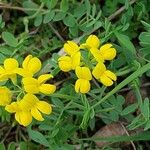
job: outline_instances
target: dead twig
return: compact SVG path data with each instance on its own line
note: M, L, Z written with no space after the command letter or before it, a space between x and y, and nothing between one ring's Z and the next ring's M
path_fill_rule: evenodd
M123 12L125 10L125 6L122 6L122 7L118 9L118 10L108 17L109 22L110 21L114 19L115 17L116 19L116 15L117 16ZM132 0L128 3L130 3L130 5L134 4L136 1L137 0Z

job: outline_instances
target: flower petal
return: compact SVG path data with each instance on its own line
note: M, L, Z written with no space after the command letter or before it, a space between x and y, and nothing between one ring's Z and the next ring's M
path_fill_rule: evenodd
M72 59L72 67L73 71L78 65L79 67L80 63L81 54L82 53L78 52L71 57Z
M3 75L0 75L0 81L4 81L8 80L9 76L10 75L5 74L1 74Z
M26 111L30 111L32 107L34 107L39 100L35 95L29 93L25 95L21 101L19 101L20 107L22 110Z
M111 86L113 83L113 81L108 77L104 74L105 75L100 76L100 81L103 85L107 86Z
M11 104L7 105L6 104L5 110L11 113L16 113L14 112L20 111L20 110L19 106L17 102L12 102Z
M17 112L15 115L15 119L19 122L18 123L24 126L28 126L32 121L32 117L31 113L27 111L28 112L23 111L19 111L21 112Z
M92 78L92 76L89 68L87 67L78 67L80 66L76 67L76 68L75 72L78 78L81 79L91 80Z
M88 48L86 44L87 43L82 43L84 44L81 44L79 48L81 49L85 49Z
M39 87L38 82L37 80L33 78L27 77L28 78L24 78L23 77L22 82L24 86L25 91L29 93L33 93L34 94L39 92L39 90L38 85Z
M112 46L112 44L107 44L103 45L100 49L100 53L102 56L104 60L111 60L115 58L116 54L116 49L115 48L111 48Z
M15 86L17 82L17 75L15 74L11 74L13 75L9 75L9 77L13 83Z
M31 110L31 114L35 119L39 121L43 121L44 119L41 114L36 107L33 107Z
M16 59L12 58L9 58L5 60L4 63L4 68L8 71L12 71L16 69L16 67L17 69L19 65Z
M12 94L10 90L6 87L0 87L0 106L4 106L8 105L11 101Z
M99 79L102 74L106 71L106 69L105 65L101 62L99 62L95 67L92 72L93 76L97 79Z
M40 101L37 103L37 107L42 113L46 114L50 114L52 112L52 108L50 104L44 101Z
M41 68L41 62L37 57L33 57L28 63L28 68L29 72L33 73L34 74L38 72Z
M79 47L78 46L75 42L71 41L66 41L68 42L64 44L64 50L67 54L71 56L72 55L79 51Z
M5 69L4 68L0 66L0 74L4 74L5 73Z
M86 43L86 45L90 48L94 48L92 47L97 48L98 48L100 44L100 41L97 36L93 35L91 35L87 38Z
M27 77L32 77L33 75L34 74L25 69L21 68L17 68L15 71L15 73L19 74L20 76Z
M91 48L90 51L93 56L96 60L98 62L104 62L104 60L100 52L97 48Z
M32 55L28 55L24 60L22 64L22 66L24 69L28 69L28 65L29 61L33 58Z
M71 57L67 56L63 56L59 58L58 61L59 67L62 71L67 72L71 70L72 68L72 62Z
M44 83L48 80L54 77L50 74L44 74L38 77L38 83L40 84Z
M88 80L82 79L78 79L75 84L75 90L78 94L78 92L84 93L87 93L90 89L90 82Z
M39 89L41 93L47 94L51 94L55 92L56 88L56 86L51 84L41 84L43 85L39 86Z
M107 71L106 70L104 74L111 79L115 81L117 80L117 79L116 75L112 72L108 70Z

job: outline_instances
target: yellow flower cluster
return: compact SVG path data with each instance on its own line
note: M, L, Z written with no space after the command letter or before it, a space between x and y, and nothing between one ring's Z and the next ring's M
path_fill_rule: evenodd
M31 56L33 55L28 55L24 60L21 68L19 68L19 64L16 59L12 58L9 58L4 61L4 65L0 67L0 81L6 81L10 78L15 87L19 87L20 90L18 96L14 94L15 92L16 91L12 91L5 86L1 86L0 89L0 106L4 106L6 111L10 113L15 113L15 118L18 123L24 126L28 126L32 121L32 117L39 121L43 121L44 119L41 113L48 114L52 113L52 108L50 104L44 101L40 101L34 94L36 94L40 92L44 94L50 94L54 93L56 89L55 85L45 83L45 82L53 77L51 74L46 74L40 75L37 79L33 77L41 68L41 61L36 57ZM22 78L21 83L22 81L23 88L18 86L17 83L17 74L21 76ZM16 97L17 101L15 101L11 98ZM23 94L22 98L19 96Z
M107 86L111 86L113 83L117 78L115 74L109 70L107 70L105 65L105 61L112 60L115 58L116 54L116 50L110 43L102 45L100 45L100 41L97 36L93 35L90 35L87 39L85 43L84 43L79 46L74 42L72 41L66 41L68 42L64 44L64 51L65 51L67 55L65 56L61 56L58 60L59 67L62 71L67 72L73 70L75 70L75 74L76 74L78 78L75 84L75 90L78 94L78 92L83 93L87 93L90 89L90 80L92 80L92 76L104 85ZM85 53L87 53L87 55L85 58Z

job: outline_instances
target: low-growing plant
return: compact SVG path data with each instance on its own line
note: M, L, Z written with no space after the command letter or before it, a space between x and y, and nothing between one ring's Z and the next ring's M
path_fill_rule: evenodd
M135 149L149 149L139 141L144 141L148 146L150 122L149 86L150 68L150 39L149 41L150 33L149 15L150 9L148 6L149 2L145 0L138 1L134 0L117 0L113 1L109 0L103 1L83 0L80 2L76 0L31 0L11 1L5 0L0 3L0 10L2 10L0 17L1 42L0 51L0 117L1 137L0 150L8 149L13 150L17 148L21 150L40 149L52 150L95 149L125 149L130 149L128 143Z

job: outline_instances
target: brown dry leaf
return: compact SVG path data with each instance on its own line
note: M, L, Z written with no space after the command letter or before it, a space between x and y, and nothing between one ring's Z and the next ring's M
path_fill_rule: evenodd
M136 102L137 102L135 94L133 90L129 91L126 95L126 99L125 97L126 102L125 100L126 105L132 104ZM140 92L142 96L142 99L145 99L147 96L148 95L146 89L145 88L141 88Z
M129 135L129 134L133 135L133 134L141 132L143 129L133 130L135 131L130 131L128 135L128 132L124 126L123 124L119 123L113 123L108 125L107 125L103 127L98 131L96 133L93 137L96 138L100 138L109 137L116 136ZM97 141L95 142L97 146L101 148L102 147L106 146L107 145L112 143L109 142L101 141ZM131 143L129 142L123 142L121 146L125 146L127 145Z
M96 133L93 137L96 138L94 137L98 138L103 137L104 139L104 137L119 136L127 134L126 133L124 129L123 128L120 123L114 123L107 125L102 128L97 132ZM108 142L96 141L96 145L101 148L102 147L108 144Z

